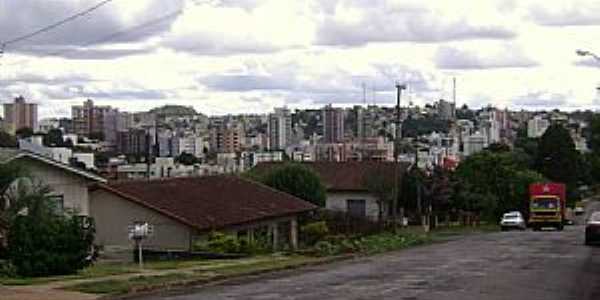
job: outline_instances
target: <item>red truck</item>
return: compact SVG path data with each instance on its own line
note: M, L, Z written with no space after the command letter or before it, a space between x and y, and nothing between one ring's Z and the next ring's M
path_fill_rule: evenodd
M565 222L566 200L566 188L564 184L560 183L534 183L529 186L530 203L529 201L529 226L533 228L533 230L539 230L543 227L553 227L558 230L562 230Z

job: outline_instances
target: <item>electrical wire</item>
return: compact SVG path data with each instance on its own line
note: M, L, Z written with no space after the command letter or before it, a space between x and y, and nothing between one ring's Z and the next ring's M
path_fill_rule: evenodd
M158 17L137 25L132 26L110 34L99 39L88 42L82 45L75 48L71 48L57 51L42 53L44 54L38 54L35 56L61 56L78 50L84 48L105 43L132 32L156 25L172 18L176 17L184 12L184 8L180 8ZM210 4L215 2L210 0L204 1L197 1L191 1L193 5ZM6 65L13 65L31 61L30 57L29 59L25 59L8 64Z
M17 43L28 39L35 36L51 30L78 18L84 16L105 5L114 0L104 0L89 8L68 17L64 19L49 25L27 34L16 37L6 41L1 42L2 48L4 48L8 45Z

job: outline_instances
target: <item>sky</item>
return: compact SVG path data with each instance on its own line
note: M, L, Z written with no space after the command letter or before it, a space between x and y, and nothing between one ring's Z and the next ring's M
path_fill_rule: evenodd
M600 83L600 63L589 57L576 56L575 49L600 52L600 0L501 0L495 1L397 0L113 0L90 13L30 39L6 45L0 61L0 102L6 103L19 94L38 104L40 118L70 116L70 106L91 98L98 104L114 106L123 111L139 111L166 104L192 105L197 111L210 115L270 112L274 107L317 108L329 104L344 106L363 104L393 105L395 101L395 82L406 83L408 87L402 97L403 105L423 105L441 98L452 99L452 78L456 78L457 104L479 107L489 104L503 108L537 110L558 108L567 110L599 108L600 102L595 89ZM97 4L101 0L1 0L0 5L0 41L7 41L58 21Z

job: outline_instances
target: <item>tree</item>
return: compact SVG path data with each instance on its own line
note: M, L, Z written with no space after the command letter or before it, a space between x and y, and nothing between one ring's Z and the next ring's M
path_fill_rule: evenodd
M526 212L527 197L529 184L546 180L541 174L527 168L527 165L522 163L519 154L511 152L493 153L489 151L482 151L469 157L459 165L455 173L456 187L453 199L453 205L464 210L473 210L482 213L484 217L496 220L501 214L509 210L519 210Z
M568 199L574 201L576 197L576 193L578 177L578 173L579 153L576 151L574 143L568 130L562 126L554 124L550 126L540 139L538 147L538 153L536 159L536 167L538 171L550 180L567 184L567 191L569 195Z
M19 138L26 138L30 137L34 135L34 132L32 128L26 127L22 127L16 131L16 136Z
M394 198L394 189L396 188L396 184L391 176L382 168L378 168L376 167L366 174L363 180L364 184L369 191L376 197L376 201L378 206L378 220L381 221L384 219L383 212L386 207L390 208L392 202Z
M271 171L264 177L263 182L267 185L278 190L285 192L312 203L319 206L324 206L326 198L326 192L319 175L309 168L295 163L286 163L286 164Z
M66 145L65 141L63 139L63 134L61 130L59 129L51 129L44 135L43 139L43 143L45 146L52 147L65 147Z
M200 162L200 160L195 156L186 152L182 152L176 159L176 161L184 165L193 165Z
M503 143L493 143L489 145L487 149L492 152L498 153L501 152L508 152L510 151L510 147L507 144Z
M89 138L93 140L105 141L105 136L103 132L92 132L89 134Z
M92 220L84 217L72 216L57 210L56 204L50 196L51 190L48 186L25 177L19 179L8 189L9 205L5 215L9 223L8 234L8 259L19 276L40 276L73 274L89 264L88 256L90 252L94 238L95 228Z
M18 143L16 137L6 132L2 131L0 131L0 147L10 148L14 148L18 147Z

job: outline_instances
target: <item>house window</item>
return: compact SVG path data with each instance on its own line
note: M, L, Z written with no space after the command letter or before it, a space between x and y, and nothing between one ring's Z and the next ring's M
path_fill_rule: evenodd
M64 196L62 195L52 195L48 197L53 206L54 209L56 214L59 215L63 214L64 212Z
M363 199L348 199L347 202L347 211L349 215L357 217L366 217L366 201Z

